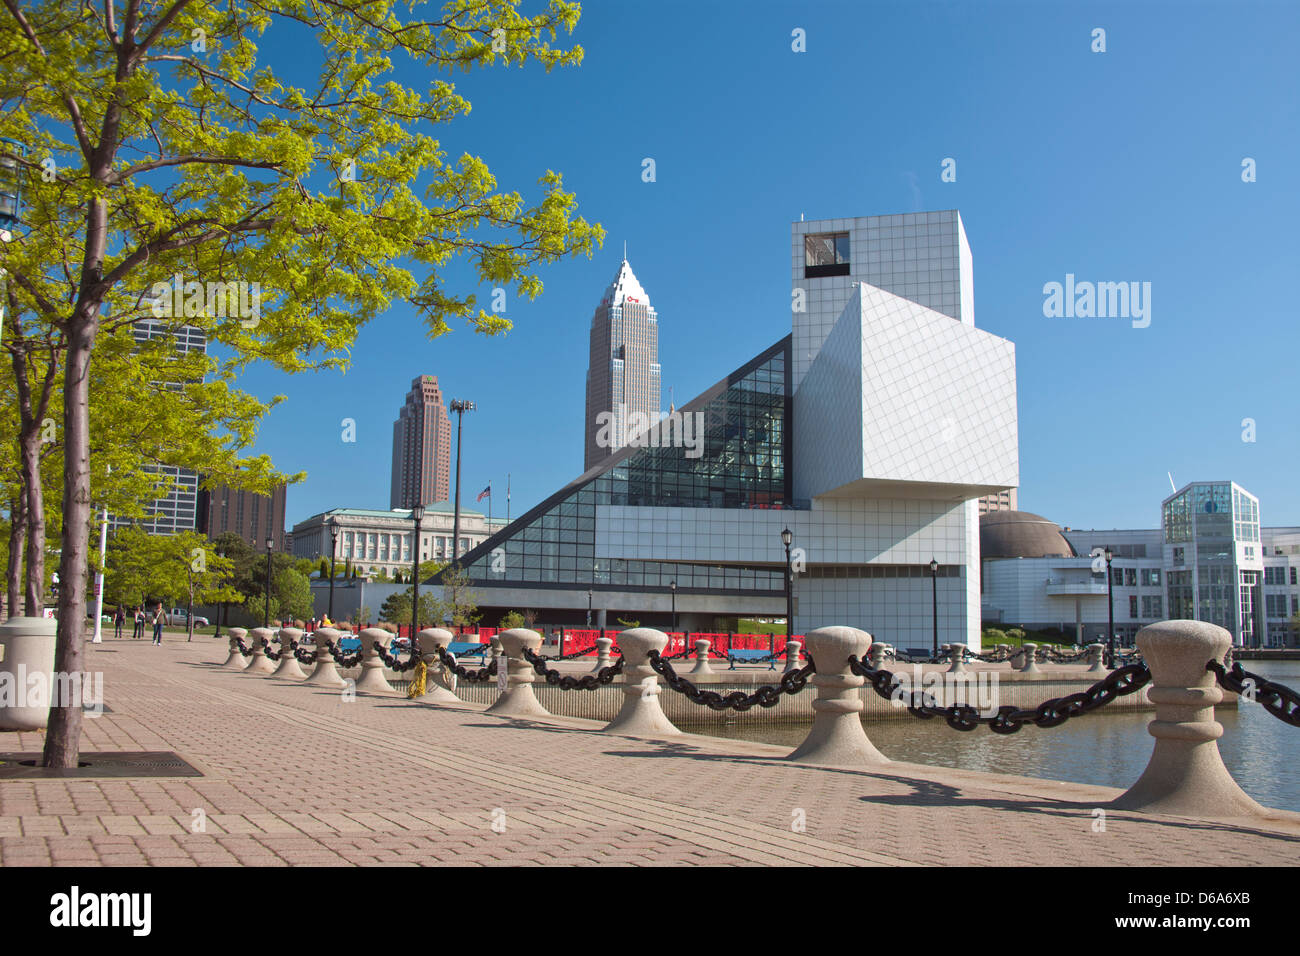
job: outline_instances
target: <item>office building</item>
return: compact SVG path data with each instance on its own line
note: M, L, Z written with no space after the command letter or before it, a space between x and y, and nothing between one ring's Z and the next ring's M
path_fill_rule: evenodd
M658 361L658 336L657 313L625 258L595 311L590 326L590 349L586 399L584 471L603 462L625 445L627 440L660 419L661 371Z
M257 551L263 551L268 537L274 541L273 551L284 552L288 550L285 531L286 485L280 483L269 496L249 491L233 489L225 485L219 485L209 490L200 489L198 496L197 530L211 539L229 531L236 534Z
M393 428L390 506L395 509L447 500L449 496L449 482L451 455L451 423L436 376L424 375L414 379Z
M165 492L144 507L145 518L136 522L110 514L110 527L114 529L125 524L135 524L149 534L173 534L186 531L195 531L198 525L199 475L191 469L165 465L142 465L141 469L144 473L158 475L160 490L166 479L171 479ZM174 338L176 350L181 353L206 352L206 334L201 328L185 325L177 325L173 319L145 318L133 323L132 334L137 343ZM179 388L175 383L166 384Z

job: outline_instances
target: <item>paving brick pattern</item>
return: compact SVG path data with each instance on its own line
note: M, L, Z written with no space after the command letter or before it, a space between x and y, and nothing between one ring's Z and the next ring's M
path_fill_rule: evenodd
M84 721L83 750L175 750L206 774L200 779L0 780L0 865L589 865L922 865L951 864L1104 865L1291 864L1300 850L1300 814L1284 813L1246 824L1107 811L1105 832L1095 832L1093 810L1119 793L1113 789L897 763L873 770L804 767L780 761L786 750L762 744L687 735L671 739L628 738L597 733L598 723L571 718L516 720L483 714L481 705L436 707L397 698L360 696L348 702L340 693L218 669L227 645L205 637L191 642L112 641L88 648L89 668L103 670L107 715ZM4 750L40 750L41 734L7 734L0 738ZM1214 847L1233 846L1231 861Z

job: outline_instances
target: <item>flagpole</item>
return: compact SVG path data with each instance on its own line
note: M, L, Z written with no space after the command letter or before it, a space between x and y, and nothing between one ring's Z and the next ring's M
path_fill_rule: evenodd
M507 480L507 526L510 522L510 473L508 473Z
M488 520L487 535L491 536L492 503L491 484L489 480L488 491L489 505Z

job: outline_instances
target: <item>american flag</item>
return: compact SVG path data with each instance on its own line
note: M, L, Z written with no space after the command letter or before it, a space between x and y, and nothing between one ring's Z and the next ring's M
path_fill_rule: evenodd
M491 489L490 484L477 496L476 501L481 501L485 497L490 497L491 493Z

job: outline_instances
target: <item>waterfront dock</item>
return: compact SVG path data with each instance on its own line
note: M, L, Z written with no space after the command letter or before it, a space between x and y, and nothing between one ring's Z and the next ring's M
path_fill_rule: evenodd
M1118 865L1292 864L1300 844L1300 814L1278 811L1250 820L1221 821L1105 808L1103 831L1094 812L1120 795L1117 789L894 762L874 767L808 766L785 761L789 748L699 735L619 736L599 732L602 722L571 717L514 718L484 714L484 703L433 705L398 697L360 694L348 701L339 691L221 669L226 641L168 639L161 648L130 639L87 646L88 670L103 670L106 713L84 722L83 751L174 751L203 776L0 780L0 865L581 864L624 865L734 864L739 865ZM4 751L40 751L43 735L30 731L0 736Z

